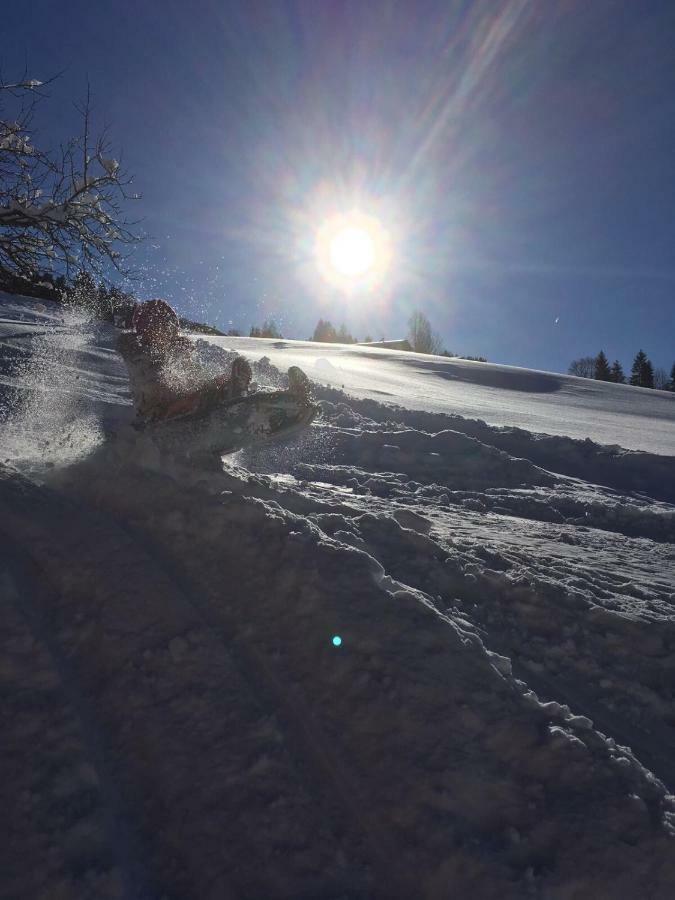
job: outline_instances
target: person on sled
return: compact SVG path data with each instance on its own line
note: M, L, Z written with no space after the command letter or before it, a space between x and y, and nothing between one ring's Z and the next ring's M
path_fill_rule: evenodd
M138 415L146 421L158 421L205 411L227 401L243 396L247 393L252 376L250 364L242 357L235 358L230 373L211 378L206 375L195 357L193 342L180 334L178 315L165 300L156 299L139 304L134 312L131 331L122 334L118 340L117 348L126 364L129 374L131 392Z

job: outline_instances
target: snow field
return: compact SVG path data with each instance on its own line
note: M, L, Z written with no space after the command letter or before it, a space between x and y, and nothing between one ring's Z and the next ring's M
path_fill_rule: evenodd
M533 435L545 434L582 441L589 439L597 443L671 456L675 455L675 396L671 393L600 382L560 374L453 358L435 357L356 345L318 344L307 341L208 337L208 342L243 354L256 361L264 353L273 365L285 372L290 365L299 365L318 385L347 393L356 399L378 401L445 418L445 424L424 430L437 431L450 427L447 417L452 413L462 421L479 419L491 425L513 429Z
M329 897L670 898L675 880L675 766L675 555L674 458L609 448L575 437L545 436L465 418L454 413L455 383L442 412L410 408L411 392L395 397L396 406L315 384L324 417L296 440L228 457L221 472L196 471L160 455L124 427L130 412L123 367L111 351L112 329L32 320L33 305L18 303L15 322L0 327L0 354L7 411L0 443L0 633L11 668L11 739L4 757L14 776L3 788L14 828L0 861L15 895L81 897ZM24 730L50 727L42 704L70 711L69 732L54 729L49 744L23 753ZM246 342L260 386L285 383L266 341ZM49 786L83 767L94 787L68 809ZM392 386L399 354L379 355L367 368L369 386ZM232 355L202 342L198 351L214 370L228 366ZM608 404L605 426L621 433L630 414ZM542 386L551 379L517 369L511 377ZM30 670L55 672L48 689L30 679ZM91 438L71 448L64 439L80 430ZM490 386L506 409L512 390ZM12 368L20 345L24 368ZM36 398L53 413L45 420Z
M234 642L243 644L270 680L285 686L280 706L283 732L292 732L304 762L359 837L373 868L370 890L389 896L450 896L455 891L515 898L535 889L593 891L601 896L635 896L647 878L656 890L675 876L669 845L674 807L661 786L626 750L594 731L590 721L559 704L543 704L511 677L505 657L487 652L474 622L439 614L430 596L389 578L375 556L329 537L314 520L287 513L280 505L233 492L195 505L178 482L157 501L157 484L145 488L155 499L148 516L138 513L140 484L135 478L120 491L119 474L114 492L88 475L86 499L132 521L182 563L183 572L216 621L234 629ZM387 519L387 530L398 529L418 551L428 538ZM330 644L333 633L344 638L339 650Z

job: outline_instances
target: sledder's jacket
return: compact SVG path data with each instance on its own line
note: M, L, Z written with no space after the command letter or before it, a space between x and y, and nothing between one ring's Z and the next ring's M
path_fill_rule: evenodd
M202 368L193 357L193 345L189 340L179 335L159 347L149 348L141 344L137 336L130 331L119 336L117 347L127 366L134 403L140 416L149 420L162 418L169 407L179 398L193 393L203 388L208 380Z

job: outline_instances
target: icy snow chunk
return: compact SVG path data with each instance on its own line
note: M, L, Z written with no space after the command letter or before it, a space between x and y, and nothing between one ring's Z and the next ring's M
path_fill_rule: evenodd
M493 666L501 675L508 676L512 675L512 663L510 658L502 656L493 651L487 651L488 658Z
M401 527L416 531L423 534L428 535L431 529L432 525L431 521L425 517L408 509L398 509L394 511L393 516Z
M578 728L580 730L593 730L593 721L587 717L582 715L571 715L565 720L567 725Z

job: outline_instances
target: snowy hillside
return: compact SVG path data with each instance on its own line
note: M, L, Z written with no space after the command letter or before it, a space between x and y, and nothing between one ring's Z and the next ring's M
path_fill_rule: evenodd
M248 356L261 389L282 384L288 365L300 365L312 379L323 415L299 438L225 458L222 472L198 471L159 454L151 439L133 432L125 369L114 349L116 330L72 318L39 301L4 296L0 301L0 676L3 691L0 796L10 836L0 844L0 898L507 898L671 898L675 881L675 511L675 396L539 372L363 348L224 338L198 344L203 363L214 370L227 365L233 349Z
M492 425L511 426L552 435L562 435L662 454L675 455L675 394L514 367L365 347L283 340L236 338L207 338L210 342L231 348L253 359L259 358L262 350L278 368L299 365L317 382L346 390L350 395L421 410L483 420Z

